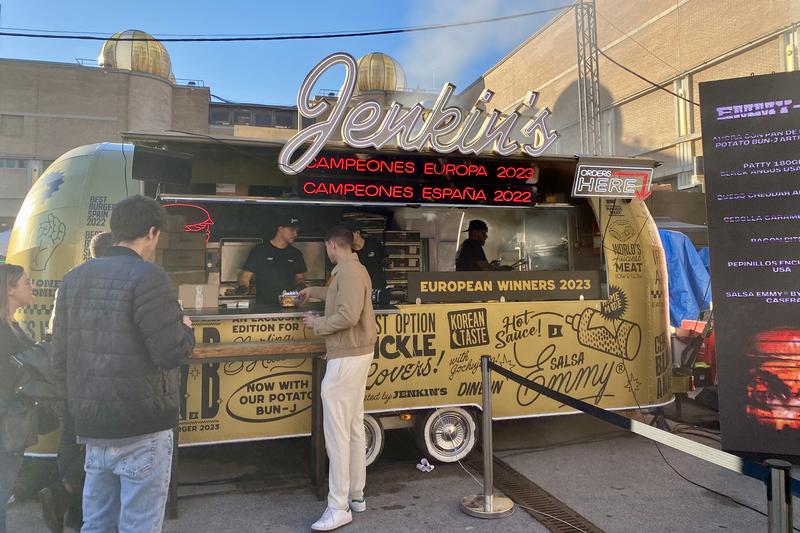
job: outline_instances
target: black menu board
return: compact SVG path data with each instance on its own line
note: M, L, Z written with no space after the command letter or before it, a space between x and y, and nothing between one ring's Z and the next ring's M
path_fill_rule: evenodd
M781 455L800 455L800 71L700 83L700 96L718 370L722 446L724 450Z

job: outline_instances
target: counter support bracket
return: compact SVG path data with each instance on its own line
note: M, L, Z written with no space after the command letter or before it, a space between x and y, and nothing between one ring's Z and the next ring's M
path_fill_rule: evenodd
M323 423L323 410L321 398L321 387L326 367L326 360L321 357L314 357L312 361L312 421L311 444L311 479L314 492L320 501L324 500L327 494L326 475L326 453Z
M199 364L240 360L289 359L312 358L312 386L311 466L310 470L312 491L322 501L327 494L326 475L326 454L323 430L323 418L321 396L321 384L325 369L325 346L322 340L306 340L304 341L237 343L212 343L197 345L191 358L189 364ZM173 429L174 442L173 446L172 469L168 494L166 517L171 520L178 519L178 486L179 420Z

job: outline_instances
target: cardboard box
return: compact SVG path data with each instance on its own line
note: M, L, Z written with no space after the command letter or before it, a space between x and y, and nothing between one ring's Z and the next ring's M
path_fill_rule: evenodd
M178 289L178 299L183 308L217 308L219 304L219 285L209 284L181 284Z
M166 220L166 225L162 231L167 232L183 232L186 221L186 217L183 215L167 215Z
M166 270L198 270L205 269L205 249L197 250L182 250L160 249L156 251L156 262Z
M180 270L178 271L168 271L167 273L173 285L176 289L183 284L205 284L209 282L213 283L213 280L208 280L207 275L205 270Z
M206 249L206 236L205 232L187 232L183 231L177 232L170 232L162 231L159 238L158 249L169 249L192 250Z

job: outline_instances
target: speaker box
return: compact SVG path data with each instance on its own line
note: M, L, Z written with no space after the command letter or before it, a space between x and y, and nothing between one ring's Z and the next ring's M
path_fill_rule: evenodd
M192 168L192 154L135 146L132 170L132 178L141 181L187 185L191 184Z

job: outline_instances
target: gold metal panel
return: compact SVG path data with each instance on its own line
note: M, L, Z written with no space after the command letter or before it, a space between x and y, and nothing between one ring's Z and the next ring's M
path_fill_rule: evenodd
M359 59L358 64L358 92L383 91L395 91L401 89L405 86L405 75L398 62L389 56L383 53L373 52Z
M120 41L114 39L125 38L150 39L154 38L145 32L138 30L127 30L127 31L115 33L110 40L106 41L101 50L98 60L101 66L148 73L160 76L169 80L171 75L171 61L168 53L163 44L157 41Z

